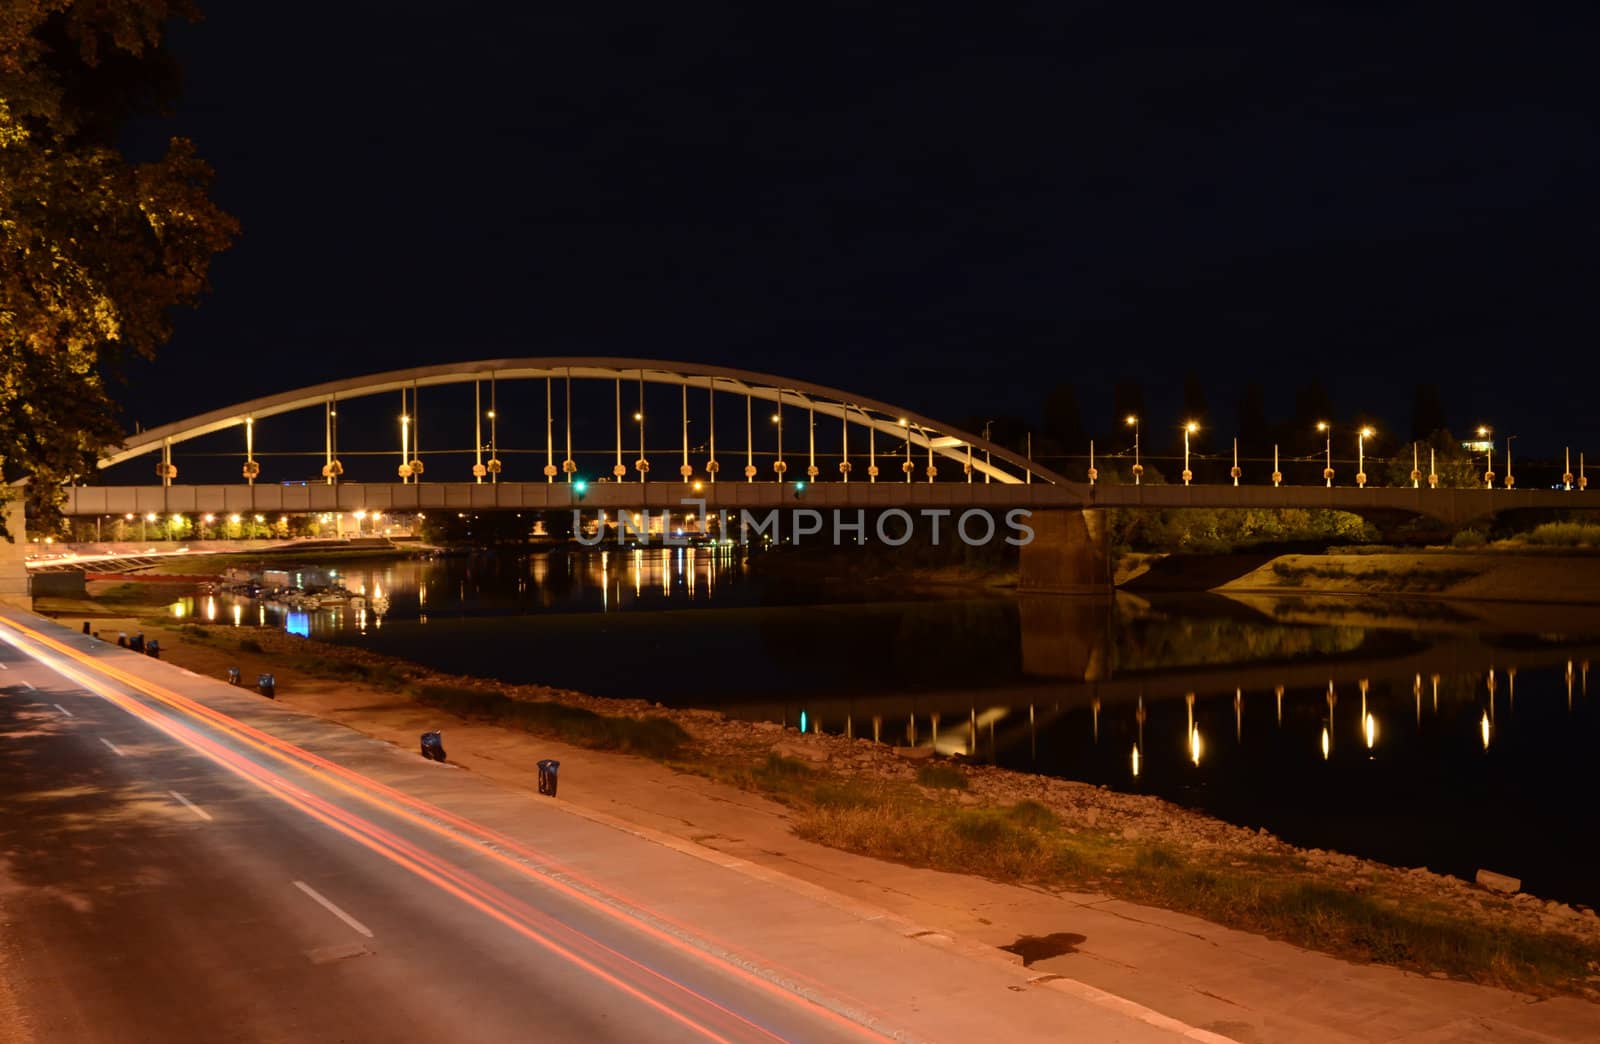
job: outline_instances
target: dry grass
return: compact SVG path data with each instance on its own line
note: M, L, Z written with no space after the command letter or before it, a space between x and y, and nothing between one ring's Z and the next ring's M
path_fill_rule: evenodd
M1132 842L1098 831L1070 829L1047 806L1031 800L1004 807L969 807L948 797L930 798L912 784L835 775L790 758L770 755L756 763L699 763L681 766L770 796L792 807L796 833L802 838L850 852L910 865L1056 889L1088 889L1185 913L1349 959L1377 962L1517 989L1594 996L1587 978L1600 968L1600 948L1561 933L1516 931L1483 924L1468 912L1385 899L1380 892L1360 892L1318 881L1299 857L1259 854L1242 860L1230 854L1198 855L1167 847ZM937 786L923 779L928 766L917 776L920 787Z

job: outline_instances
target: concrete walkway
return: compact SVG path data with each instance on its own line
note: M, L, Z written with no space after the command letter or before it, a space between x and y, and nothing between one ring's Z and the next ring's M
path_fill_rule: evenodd
M482 946L505 950L500 969L516 969L518 940L473 909L489 901L536 926L551 919L649 970L664 967L736 1012L756 1012L756 1025L786 1039L855 1039L863 1028L895 1040L1154 1041L1221 1039L1148 1008L1008 961L994 951L693 843L613 824L594 811L572 814L566 803L419 757L412 742L402 749L235 687L11 611L0 611L0 699L28 728L10 733L17 743L65 732L119 775L117 794L138 802L170 785L161 774L196 758L177 739L189 733L281 776L323 801L364 810L351 826L403 853L423 844L429 853L380 862L376 877L354 857L333 877L352 914L373 927L361 966L384 968L388 944L423 908L461 925ZM224 777L206 784L217 829L244 830L261 817L260 797ZM54 950L17 951L0 937L0 965L26 985L3 1003L28 1011L46 985L34 965ZM65 868L40 884L18 879L0 891L0 920L8 907L74 892L76 871ZM449 889L413 882L401 892L394 868L419 861L481 898L460 904ZM263 861L298 855L319 866L314 854L263 834L236 848ZM527 994L531 970L480 984L501 999ZM216 1000L204 968L172 968L204 1000ZM137 1026L95 1023L97 1039L154 1039ZM436 985L439 1003L471 1027L473 1006ZM392 950L389 967L406 955L413 980L428 982L426 954ZM51 979L89 992L116 988L92 973ZM250 1001L277 1004L268 981L242 990ZM247 873L232 884L242 904L257 897ZM415 816L385 787L430 803ZM171 805L168 814L198 830L187 809ZM600 1039L660 1039L656 1033L629 1032ZM19 635L12 621L59 644ZM525 947L522 963L545 959L541 950ZM79 732L118 729L116 741ZM242 724L274 738L271 745L241 730ZM258 925L265 941L277 926L264 919ZM585 981L584 989L604 992L605 983ZM358 1033L338 1039L395 1039Z
M1054 976L1049 985L1087 997L1104 992L1192 1027L1240 1041L1600 1041L1600 1007L1574 998L1541 999L1463 982L1440 980L1379 966L1357 965L1179 914L1094 895L1062 894L896 865L823 847L794 838L784 807L753 795L636 758L577 749L512 731L456 722L431 710L331 681L287 688L280 679L280 700L414 751L418 732L443 725L452 763L525 792L534 789L533 764L544 756L562 760L562 797L551 806L626 830L661 847L732 867L741 874L961 954L982 967L1005 965L1025 981ZM1000 948L1024 936L1054 936L1073 950L1020 968ZM196 667L220 675L223 654L195 646ZM170 679L174 668L151 661L140 668Z

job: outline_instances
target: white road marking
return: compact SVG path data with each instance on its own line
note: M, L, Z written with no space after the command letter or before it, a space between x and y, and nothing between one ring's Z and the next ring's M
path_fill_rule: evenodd
M207 821L213 821L213 817L208 812L196 805L177 791L173 790L169 790L169 794L178 801L199 817Z
M360 922L323 896L305 882L295 880L294 885L356 931L369 938L373 937L373 932Z
M37 691L31 683L25 682L22 684L31 691Z
M7 664L0 660L0 670L9 670Z
M125 756L124 752L118 748L115 744L101 736L100 741L112 751L119 756Z
M65 708L58 704L53 704L54 707L64 715L68 717L74 717L73 713Z

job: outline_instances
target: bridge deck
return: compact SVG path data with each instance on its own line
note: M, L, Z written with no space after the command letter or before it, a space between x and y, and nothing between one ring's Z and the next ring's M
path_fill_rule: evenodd
M817 482L798 492L794 483L724 481L704 484L698 492L684 482L592 482L581 497L565 482L424 482L417 483L265 484L73 487L65 491L67 515L224 512L291 512L457 510L667 509L699 511L702 500L708 510L783 507L836 508L1026 508L1037 510L1110 507L1244 509L1291 508L1410 512L1457 524L1508 510L1600 507L1598 491L1292 486L1170 485L1067 487L1057 485L943 482Z

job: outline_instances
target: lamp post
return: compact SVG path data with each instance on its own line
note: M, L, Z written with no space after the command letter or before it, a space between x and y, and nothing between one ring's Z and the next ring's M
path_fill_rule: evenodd
M1511 443L1518 435L1507 435L1507 445L1506 460L1507 470L1505 478L1505 488L1509 490L1514 487L1514 479L1512 461L1512 448Z
M401 445L401 463L398 469L398 474L404 484L409 482L411 474L408 451L409 447L409 434L410 416L403 413L400 417Z
M1492 468L1492 428L1481 424L1477 429L1477 434L1481 440L1486 440L1486 470L1483 476L1486 484L1486 488L1493 489L1495 475Z
M1326 462L1323 474L1327 487L1331 489L1334 472L1331 462L1331 423L1324 421L1319 421L1316 426L1317 430L1325 434L1326 438L1325 446Z
M1362 427L1358 433L1358 472L1356 477L1358 486L1365 488L1367 477L1364 471L1364 439L1375 434L1373 429L1369 427Z
M1199 426L1197 422L1191 420L1186 423L1184 427L1184 468L1181 476L1186 487L1190 484L1193 476L1190 467L1190 441L1189 436L1199 431Z
M1135 461L1132 471L1136 486L1141 484L1143 470L1140 458L1140 429L1138 416L1129 414L1126 418L1126 423L1134 428L1135 434L1135 443L1134 447Z

